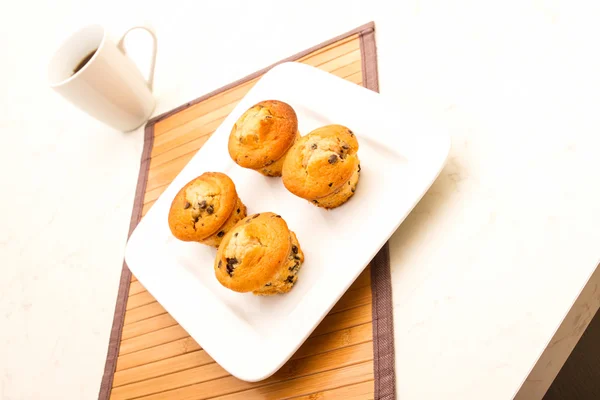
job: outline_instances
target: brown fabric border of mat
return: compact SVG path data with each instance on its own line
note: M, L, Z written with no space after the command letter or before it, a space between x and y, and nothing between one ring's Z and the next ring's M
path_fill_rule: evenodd
M109 342L107 357L99 394L99 399L104 400L108 400L110 396L119 351L128 296L131 283L131 273L124 260L122 269L114 315ZM147 184L149 169L154 138L154 124L147 124L144 133L144 145L141 160L140 168L134 201L128 236L130 236L141 219L146 186Z
M145 128L144 145L129 232L131 234L141 219L144 198L154 137L154 124L180 111L222 92L262 75L275 66L285 62L294 61L319 49L353 35L359 34L362 67L363 85L368 89L379 92L374 21L366 24L285 59L232 83L218 89L149 120ZM389 247L387 242L371 262L373 333L374 355L375 399L388 400L395 399L395 367L393 321L393 309L389 251ZM122 271L104 371L99 394L99 400L108 400L110 396L119 350L131 278L131 272L124 262Z
M393 306L390 265L389 245L387 242L377 254L371 263L372 293L373 342L374 360L374 398L382 400L391 400L396 399L394 330L393 325ZM362 65L363 85L368 89L379 92L376 46L374 27L369 30L359 34Z

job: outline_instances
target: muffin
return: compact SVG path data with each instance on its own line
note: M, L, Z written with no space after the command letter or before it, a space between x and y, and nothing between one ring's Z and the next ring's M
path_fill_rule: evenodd
M352 131L343 125L329 125L317 129L299 139L287 154L283 167L283 184L289 191L295 195L308 200L317 206L329 209L337 207L346 202L355 192L360 173L360 165L357 153L359 146L356 138Z
M168 218L169 226L173 235L183 241L193 241L202 243L209 246L218 247L226 233L239 221L247 216L246 207L238 196L233 182L227 175L217 172L206 172L188 183L179 191L172 202Z
M281 172L286 153L299 137L297 116L292 107L281 101L268 100L260 102L249 109L237 120L230 133L228 145L229 154L234 161L242 167L255 170L266 176L281 176Z
M223 286L237 292L251 292L256 295L271 295L289 292L297 281L297 274L304 260L304 256L294 232L290 231L285 221L280 216L270 212L250 216L239 223L225 235L217 253L214 266L215 273L218 280Z

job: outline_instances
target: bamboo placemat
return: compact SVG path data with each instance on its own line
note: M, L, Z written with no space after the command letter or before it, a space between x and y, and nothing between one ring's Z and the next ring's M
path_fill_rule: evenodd
M291 359L273 376L261 382L248 383L231 376L212 359L144 288L124 264L120 285L105 370L99 396L101 400L140 399L280 399L287 398L312 399L395 399L395 387L392 307L388 244L386 244L375 258ZM156 200L259 78L274 65L148 121L145 132L145 142L130 229L130 233ZM316 67L378 92L377 67L374 24L370 23L282 61L299 61Z

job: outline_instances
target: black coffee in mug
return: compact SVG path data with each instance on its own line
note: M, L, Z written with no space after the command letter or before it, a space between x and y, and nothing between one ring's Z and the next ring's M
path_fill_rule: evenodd
M73 75L74 75L86 65L91 59L94 55L96 53L97 49L95 49L83 58L77 65L74 69L73 71Z

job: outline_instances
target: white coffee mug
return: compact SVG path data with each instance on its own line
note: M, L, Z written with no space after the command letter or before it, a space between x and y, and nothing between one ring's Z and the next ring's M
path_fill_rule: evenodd
M99 25L90 25L71 35L56 52L49 63L48 74L50 87L76 106L95 118L121 131L131 131L145 123L150 118L155 106L155 100L151 92L157 48L157 40L154 31L146 26L137 26L128 30L117 44L110 40L104 28ZM143 76L132 60L125 55L123 41L126 35L134 29L144 29L151 34L153 41L152 57L148 82Z

